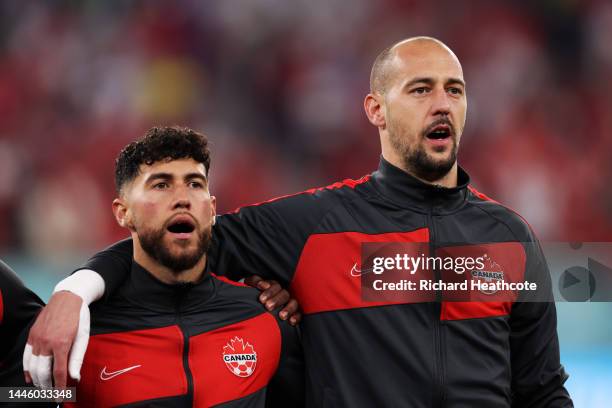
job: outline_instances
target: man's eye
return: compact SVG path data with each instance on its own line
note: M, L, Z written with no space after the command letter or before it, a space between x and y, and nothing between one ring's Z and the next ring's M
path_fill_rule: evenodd
M420 87L418 88L414 88L412 92L420 95L428 92L428 88L424 87Z
M156 189L160 190L165 189L169 187L168 183L164 182L159 182L161 183L157 183L152 187L155 189Z
M189 186L192 188L202 188L205 186L200 182L193 181L189 183Z
M461 95L463 93L462 89L456 87L452 87L448 89L448 92L454 95Z

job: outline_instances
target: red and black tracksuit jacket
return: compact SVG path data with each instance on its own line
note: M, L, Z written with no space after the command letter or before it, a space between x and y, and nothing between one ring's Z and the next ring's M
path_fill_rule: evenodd
M305 316L301 325L307 373L306 403L311 407L521 407L573 407L571 400L563 385L567 377L560 362L554 302L448 302L443 300L416 302L367 302L362 300L360 278L351 276L350 270L360 261L362 242L427 242L432 254L450 247L482 243L511 253L515 266L514 274L539 284L539 290L552 294L550 276L538 272L546 268L539 245L528 225L517 214L470 187L468 174L460 168L457 188L444 188L423 183L382 159L378 170L358 180L347 180L328 186L242 208L233 213L218 217L211 254L212 267L233 279L254 273L281 281L300 303ZM131 243L122 242L94 256L86 266L103 274L110 292L122 279L129 267Z
M296 329L265 310L258 300L258 290L207 273L198 284L166 285L134 262L128 279L108 301L94 303L91 308L91 334L77 389L77 403L66 405L91 408L116 406L143 407L205 407L244 408L303 406L304 377L303 356Z

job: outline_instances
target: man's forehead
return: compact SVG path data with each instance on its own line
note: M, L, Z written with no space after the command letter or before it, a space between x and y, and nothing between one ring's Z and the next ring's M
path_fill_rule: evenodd
M168 159L159 161L149 164L144 163L139 166L139 176L144 177L154 174L162 173L171 175L177 177L181 177L185 175L194 173L201 174L206 178L206 170L204 164L196 161L190 158L186 158L184 159Z
M399 73L417 76L430 77L450 77L463 79L463 73L461 65L455 54L447 47L441 43L427 40L417 40L400 43L392 48L393 56L390 62L393 70Z

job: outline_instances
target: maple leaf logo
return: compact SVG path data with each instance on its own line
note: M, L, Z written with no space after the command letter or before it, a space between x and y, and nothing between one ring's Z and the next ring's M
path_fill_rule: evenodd
M500 265L494 261L491 257L486 254L485 253L484 260L485 270L497 272L503 272L503 271Z
M487 254L483 255L484 261L484 266L483 270L476 270L472 271L472 275L473 279L483 281L489 283L496 281L504 281L504 272L501 266L496 262ZM489 295L496 293L498 291L495 289L478 289L483 293Z
M257 360L257 354L253 346L248 341L246 342L241 338L235 335L223 348L222 358L229 370L235 375L239 377L249 377L255 371Z

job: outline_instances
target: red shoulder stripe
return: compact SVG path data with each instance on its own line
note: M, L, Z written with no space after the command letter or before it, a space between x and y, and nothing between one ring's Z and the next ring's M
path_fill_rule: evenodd
M216 279L231 285L241 287L250 287L250 286L240 282L233 281L224 276L219 276L211 272L211 276L215 278Z
M338 189L344 187L348 187L354 189L358 185L362 184L368 181L372 176L368 174L369 175L364 176L357 180L349 179L345 179L339 182L334 183L330 185L321 187L313 188L299 192L280 196L267 200L239 207L229 213L237 213L241 208L248 207L257 206L277 201L281 199L287 198L303 194L313 194L317 192L317 191Z
M479 198L485 201L491 201L501 205L501 203L478 191L472 186L470 185L468 185L468 189L475 195Z

